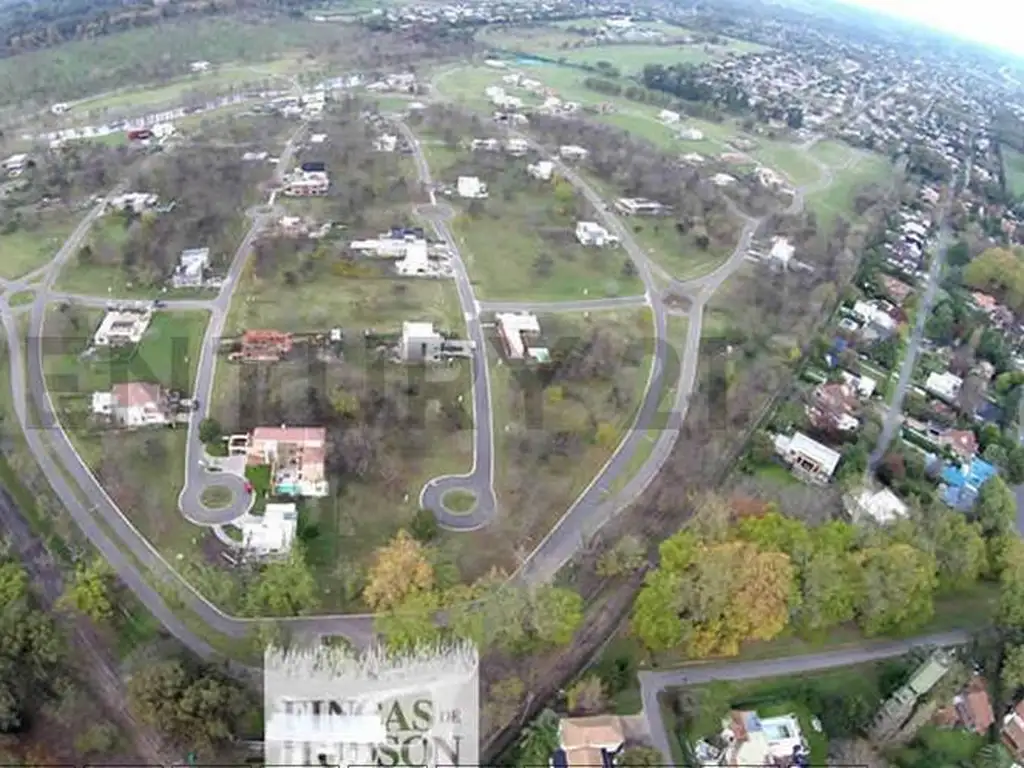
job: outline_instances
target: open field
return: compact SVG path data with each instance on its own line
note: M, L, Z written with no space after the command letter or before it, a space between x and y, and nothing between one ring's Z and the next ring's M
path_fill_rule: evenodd
M599 61L606 61L625 73L635 73L648 63L674 64L679 63L701 63L723 57L731 53L744 54L764 50L763 46L741 40L722 38L719 44L688 42L695 35L690 30L661 22L636 22L633 28L638 31L659 33L664 37L625 43L612 42L595 36L604 26L603 19L573 19L532 27L520 26L515 28L497 27L483 30L477 37L479 42L501 49L562 59L572 63L594 65Z
M681 153L696 152L710 156L733 151L727 144L737 138L752 139L758 146L748 152L753 161L759 162L785 175L796 185L811 183L819 177L818 168L797 145L745 134L736 122L717 123L687 117L680 125L701 131L705 136L699 141L678 139L675 127L666 126L657 119L660 107L643 104L621 97L610 96L588 89L583 83L589 73L574 68L548 64L521 67L531 77L556 90L559 97L589 105L605 104L614 107L614 111L591 117L596 121L615 126L661 147L677 150ZM457 67L442 72L434 82L438 90L446 96L475 110L491 111L483 90L488 86L501 83L501 72L485 67ZM524 104L537 105L541 100L525 91L509 88L509 93L523 98ZM839 150L829 147L822 151L829 157L838 156Z
M325 332L334 327L349 329L372 329L384 333L400 333L402 320L433 321L440 328L461 332L463 325L454 285L450 280L419 278L391 278L378 271L349 275L340 270L325 270L321 278L288 286L283 279L257 277L255 271L247 268L232 304L225 330L228 335L235 335L249 328L272 328L285 331Z
M25 226L21 226L8 233L0 233L0 277L7 279L17 278L51 261L77 224L80 214L53 211L42 213L31 229Z
M283 58L255 65L237 64L226 64L202 74L192 74L180 77L169 83L155 87L130 89L85 100L76 105L76 109L87 111L157 106L178 103L184 94L190 91L221 91L248 83L277 80L273 87L288 86L287 75L300 71L303 64L301 54L288 58Z
M832 184L828 188L808 197L806 203L809 209L815 212L820 226L830 226L838 215L852 216L857 191L870 184L886 182L893 170L888 158L874 153L864 153L847 168L835 172Z
M504 299L562 300L640 294L643 289L625 252L618 248L586 248L576 241L574 231L577 220L592 220L588 205L565 182L533 182L491 191L491 197L478 206L467 206L468 211L455 218L453 229L467 268L481 298ZM492 187L505 181L500 177Z
M1024 196L1024 154L1013 149L1007 145L1003 144L1001 148L1004 166L1004 171L1008 191L1015 196Z
M539 542L601 469L633 423L651 364L651 317L648 309L627 312L539 315L543 342L552 350L553 364L539 368L503 361L493 349L490 366L494 415L496 488L499 506L498 519L488 528L451 543L462 548L460 560L475 573L488 566L487 554L514 569L516 551L528 551Z
M600 62L607 62L625 74L638 74L646 64L659 64L667 66L678 64L699 64L720 58L732 52L747 53L757 48L754 44L747 43L742 45L708 46L696 44L669 44L665 45L641 44L622 44L590 46L573 50L558 52L558 58L574 64L596 66Z
M249 63L258 65L337 37L343 30L307 22L276 19L271 23L250 23L234 19L208 19L171 23L66 44L59 47L28 53L0 61L0 87L5 103L16 104L31 100L44 107L56 101L69 101L146 82L159 86L188 73L188 66L191 61L206 60L215 65ZM83 110L96 108L97 101L81 105ZM252 79L262 79L253 73Z
M59 416L81 455L131 521L167 556L191 551L206 534L185 521L176 508L184 472L185 429L154 428L133 431L109 430L95 423L91 416L91 394L95 391L108 391L114 383L133 381L156 382L167 388L190 391L208 317L206 313L157 313L137 349L99 350L87 358L82 355L103 312L70 306L50 308L47 318L44 362L47 381Z

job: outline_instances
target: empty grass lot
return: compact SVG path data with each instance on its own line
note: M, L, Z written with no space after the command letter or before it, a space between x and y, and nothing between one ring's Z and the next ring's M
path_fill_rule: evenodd
M609 344L615 364L594 374L569 373L570 365L546 387L537 386L542 381L536 369L500 359L494 346L490 351L490 370L495 439L495 484L500 510L497 522L481 531L447 540L466 568L478 573L495 560L506 567L515 568L517 551L532 550L594 478L632 426L651 364L651 316L647 309L628 312L595 312L588 314L539 315L543 342L551 348L557 361L560 349L581 351L595 332Z
M174 104L180 101L183 94L192 91L222 91L249 83L271 80L299 70L302 64L301 58L296 56L253 65L241 64L228 64L212 69L206 73L182 76L167 84L148 88L135 88L85 101L76 106L84 111L146 107Z
M659 64L667 66L678 64L699 64L719 58L730 52L745 53L758 47L752 44L715 46L675 43L677 44L629 44L601 45L558 52L557 57L572 63L594 66L603 61L611 64L625 74L639 74L646 64Z
M1004 165L1004 171L1007 185L1014 196L1019 196L1024 195L1024 155L1018 151L1013 149L1004 143L1001 148Z
M864 153L849 166L834 172L833 180L829 187L808 197L806 203L809 209L815 212L819 225L830 226L840 214L850 219L854 214L854 204L857 193L869 184L886 182L892 175L892 166L888 159L882 155L870 153Z
M32 228L22 226L10 233L0 234L0 277L7 279L17 278L43 266L53 259L77 224L79 214L57 211L50 213L43 213Z
M234 18L206 18L165 23L27 53L0 61L0 103L35 101L44 105L89 97L93 99L73 108L69 118L77 119L76 113L126 103L118 97L126 96L130 105L134 94L144 93L139 84L148 83L155 89L174 84L180 76L187 75L189 62L206 59L216 66L250 64L258 68L315 44L318 40L345 39L350 35L344 29L307 22L278 19L271 23L250 23ZM114 91L125 88L134 89L121 94ZM262 79L253 72L250 79Z
M104 429L90 417L92 392L109 390L113 384L132 381L157 382L165 387L190 391L208 318L207 312L157 313L138 347L114 351L101 350L89 356L82 356L104 312L72 307L66 310L51 306L47 316L44 365L47 381L58 415L80 454L132 522L166 555L193 551L205 533L185 521L176 508L184 471L186 429L153 428L130 431Z
M518 201L515 212L500 212L475 218L464 215L458 218L453 227L463 256L480 298L550 301L635 295L644 292L638 278L626 273L628 257L621 248L585 248L576 243L573 232L575 221L549 222L545 214L550 213L550 202L539 196ZM540 230L558 228L563 233L549 239L540 234ZM537 260L545 255L550 257L550 266L542 268Z

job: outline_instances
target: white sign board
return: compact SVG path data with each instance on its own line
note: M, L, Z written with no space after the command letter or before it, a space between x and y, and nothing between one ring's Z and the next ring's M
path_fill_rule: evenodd
M265 654L264 689L266 766L323 766L405 768L450 768L479 765L479 729L478 654L473 644L460 642L418 649L410 653L393 654L378 647L361 654L338 648L319 647L288 650L268 648Z

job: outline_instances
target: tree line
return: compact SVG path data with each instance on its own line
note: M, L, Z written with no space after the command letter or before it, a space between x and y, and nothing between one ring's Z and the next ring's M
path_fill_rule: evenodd
M691 658L737 654L744 642L772 640L788 629L811 638L853 621L867 637L922 629L935 615L935 599L969 590L981 580L999 581L1003 586L1002 612L1015 612L1024 628L1024 558L1014 572L1012 555L1020 549L1014 530L1016 511L1014 496L998 476L983 485L975 508L968 517L942 505L913 510L907 519L887 527L860 527L837 519L815 526L787 517L771 505L740 513L732 503L714 495L703 499L692 522L659 546L659 567L648 575L634 607L631 624L634 633L652 651L680 650Z

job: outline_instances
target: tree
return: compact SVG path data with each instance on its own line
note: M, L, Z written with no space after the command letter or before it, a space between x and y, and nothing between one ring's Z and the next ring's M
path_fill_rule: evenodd
M219 442L223 435L223 430L221 424L215 419L211 417L207 417L200 422L199 429L199 438L202 443L207 444Z
M977 581L986 566L987 553L985 543L982 537L980 527L977 523L969 523L961 514L946 508L933 510L932 530L929 537L932 543L936 562L939 585L944 590L953 591L969 587Z
M419 542L424 543L428 543L436 538L439 530L435 514L430 510L422 508L417 510L410 524L410 531L413 537Z
M400 604L410 593L432 589L434 582L434 572L424 547L404 530L400 530L390 543L378 550L368 575L368 581L363 593L364 598L369 606L377 610L387 611Z
M235 683L209 668L187 666L181 661L173 659L146 665L128 681L129 702L134 713L140 720L156 729L178 745L211 751L232 741L238 732L239 722L248 709L248 703L242 690Z
M994 476L984 483L979 491L977 500L972 513L974 519L980 523L983 535L987 538L1007 533L1012 530L1016 520L1016 504L1014 495L1000 476Z
M559 747L559 717L547 708L539 714L537 718L524 728L516 747L516 764L525 768L531 768L548 764L551 755Z
M628 534L618 540L609 550L602 554L597 563L596 568L598 575L605 577L613 577L638 570L646 561L646 551L643 543L636 535Z
M870 548L858 554L859 563L862 569L864 587L857 610L859 622L864 632L870 636L891 632L911 630L924 624L934 614L933 596L937 583L934 558L909 544L893 544L885 547Z
M1002 551L998 553L999 561L1000 594L999 599L998 622L1001 626L1011 629L1024 629L1024 542L1015 536L1002 539Z
M659 750L652 747L638 745L626 748L615 758L615 765L619 768L660 768L666 764L666 760Z
M264 567L255 584L248 592L246 608L249 614L255 616L295 616L307 614L319 605L317 584L305 561L303 546L296 544L286 559L273 562Z
M7 562L0 565L0 605L8 605L27 596L28 586L27 575L19 563Z
M532 597L533 605L533 629L539 642L554 646L567 646L584 619L584 605L582 597L576 592L567 588L546 585L536 589Z
M435 591L416 591L408 594L401 603L394 607L386 613L378 615L374 620L375 629L384 636L390 648L400 651L410 651L421 645L435 643L441 636L441 629L437 624L437 613L440 608L440 599Z
M1014 768L1016 761L1003 743L995 743L982 746L976 755L974 763L975 768Z
M794 621L800 629L806 632L819 632L854 619L862 587L859 571L850 553L823 548L814 552L801 570L799 579L801 599L794 610Z
M1019 689L1024 688L1024 645L1018 645L1007 648L1003 661L1001 672L1001 680L1005 693L1016 698L1016 694Z
M111 621L114 615L112 592L114 584L114 572L104 560L94 559L89 565L77 567L73 581L59 601L61 605L79 612L98 622L105 623Z
M683 641L684 629L679 614L682 604L683 575L663 569L658 569L647 574L644 585L634 602L631 619L631 629L646 647L654 651L663 651L677 646Z
M566 694L567 706L571 714L577 715L596 714L601 712L607 704L607 696L603 682L597 675L591 674L580 679L569 688Z

